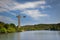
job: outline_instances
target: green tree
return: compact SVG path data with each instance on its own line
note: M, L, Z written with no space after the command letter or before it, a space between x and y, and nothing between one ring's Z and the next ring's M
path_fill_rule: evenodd
M4 22L0 22L0 28L4 27L5 22L4 24Z
M58 23L57 26L58 30L60 30L60 23Z
M0 28L0 33L7 33L7 32L6 28Z
M10 26L7 30L8 33L15 32L16 32L15 28L11 27Z
M15 24L11 23L10 26L10 27L14 27L15 28L16 27Z
M4 26L7 30L9 28L9 24L5 24Z

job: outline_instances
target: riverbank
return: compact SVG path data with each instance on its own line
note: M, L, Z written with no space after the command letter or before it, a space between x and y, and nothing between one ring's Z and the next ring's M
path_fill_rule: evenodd
M57 31L55 30L60 31L60 23L56 24L41 24L33 25L21 26L20 28L16 28L18 27L14 24L13 23L7 24L3 22L0 22L0 33L8 33L19 32L28 31L41 30L49 30L53 31L51 30Z

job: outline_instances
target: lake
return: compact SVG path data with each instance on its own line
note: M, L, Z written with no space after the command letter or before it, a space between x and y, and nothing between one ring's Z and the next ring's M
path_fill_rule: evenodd
M60 31L46 31L48 30L44 31L46 30L42 30L40 31L28 31L24 32L12 33L4 34L0 34L0 40L60 40Z

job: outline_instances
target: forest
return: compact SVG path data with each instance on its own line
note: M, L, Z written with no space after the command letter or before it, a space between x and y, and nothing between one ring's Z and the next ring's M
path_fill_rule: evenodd
M0 22L0 33L8 33L17 32L28 31L41 30L45 30L56 31L60 31L60 23L54 24L41 24L31 25L21 26L20 28L16 28L19 26L16 26L16 25L12 23L8 24L9 23Z

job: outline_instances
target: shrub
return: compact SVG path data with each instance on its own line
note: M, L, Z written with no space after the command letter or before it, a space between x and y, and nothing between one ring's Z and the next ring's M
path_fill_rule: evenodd
M7 30L8 33L15 32L16 31L15 28L9 27Z
M0 33L6 33L7 32L6 28L0 28Z

